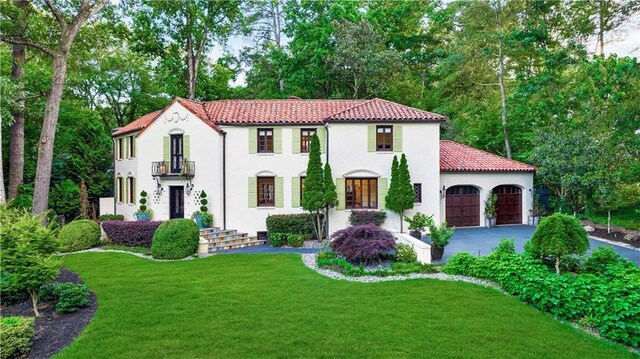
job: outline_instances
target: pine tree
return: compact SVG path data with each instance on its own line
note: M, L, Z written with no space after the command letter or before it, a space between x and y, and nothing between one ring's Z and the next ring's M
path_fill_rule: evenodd
M396 156L394 155L391 168L391 176L389 188L385 197L386 208L387 208L395 212L393 209L396 206L394 205L396 198L398 179L398 170L399 164Z
M404 211L414 207L414 200L415 196L407 161L405 154L402 154L400 162L398 165L397 157L394 156L394 160L392 164L392 175L390 187L386 198L387 208L400 215L400 231L403 232L403 225Z
M331 168L328 162L324 167L324 201L325 207L324 216L324 220L325 228L329 213L329 209L335 207L338 203L339 200L337 194L336 186L334 182ZM322 233L324 233L324 229L323 227Z
M325 196L323 172L320 150L320 144L318 136L314 134L311 141L308 163L302 196L302 208L307 211L315 215L315 221L317 239L322 240L322 215L325 209Z

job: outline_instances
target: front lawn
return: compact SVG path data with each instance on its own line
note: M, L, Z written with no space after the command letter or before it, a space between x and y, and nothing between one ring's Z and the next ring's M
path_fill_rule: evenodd
M202 259L167 262L155 262L120 253L84 253L64 256L64 265L77 272L98 296L99 308L92 322L71 346L56 357L63 358L230 358L263 357L355 357L528 358L589 358L636 357L620 345L608 343L564 324L498 291L465 283L421 279L370 284L338 281L324 277L305 267L298 255L220 255Z

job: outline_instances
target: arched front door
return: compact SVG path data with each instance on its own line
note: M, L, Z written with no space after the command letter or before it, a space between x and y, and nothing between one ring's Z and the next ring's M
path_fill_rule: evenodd
M493 191L497 196L497 216L496 223L497 225L512 224L522 224L522 191L520 187L511 185L503 185L494 188Z
M446 189L446 221L448 226L464 227L480 225L480 206L479 191L476 187L470 186L454 186Z

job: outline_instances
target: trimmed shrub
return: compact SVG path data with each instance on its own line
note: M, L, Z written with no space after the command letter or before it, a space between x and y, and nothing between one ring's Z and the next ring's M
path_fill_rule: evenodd
M435 266L428 264L424 264L415 262L411 263L401 262L396 262L391 264L391 269L394 274L400 274L400 275L416 273L434 273L439 272Z
M437 268L433 265L416 263L408 263L396 262L392 264L390 269L384 268L372 270L366 270L363 264L356 266L342 258L338 258L335 252L319 252L317 258L317 263L318 267L332 270L344 274L344 275L357 277L362 276L377 276L384 277L394 275L405 275L415 273L433 273L438 272Z
M101 230L98 224L90 220L76 220L62 227L58 235L58 239L60 243L60 250L63 252L70 252L87 249L100 245Z
M162 221L104 221L101 225L107 236L114 244L133 247L143 247L150 248L153 237L157 229L162 223Z
M124 216L123 215L113 214L103 214L105 215L100 215L98 219L99 219L100 222L107 221L122 221L124 220Z
M515 247L514 239L502 238L499 243L498 246L493 249L492 252L498 255L507 254L516 254Z
M395 239L392 233L373 224L352 226L338 231L332 234L332 240L330 245L333 250L343 256L349 261L353 263L367 263L372 260L379 260L384 256L390 254L395 248Z
M546 258L555 261L556 272L560 275L560 265L562 260L572 255L580 254L584 254L589 247L588 234L577 219L571 216L558 213L552 215L541 220L532 237L525 247L528 252L533 256L541 258Z
M287 238L287 234L283 233L273 232L269 232L268 234L268 238L269 244L273 247L281 247L285 245Z
M412 246L407 244L401 243L396 245L396 261L399 262L409 263L413 263L417 262L417 255Z
M574 321L597 330L602 337L633 346L640 346L640 308L637 304L640 300L640 268L624 260L607 268L605 275L581 274L576 276L568 274L558 275L552 272L538 259L521 254L493 253L484 257L474 257L467 253L458 253L450 259L444 270L448 274L472 276L490 280L498 284L503 290L538 309L549 313L559 318Z
M295 248L302 247L303 245L305 240L305 236L304 235L296 234L289 234L287 237L287 245L291 247L297 247Z
M28 352L32 344L31 337L35 334L34 325L35 320L31 317L5 317L0 319L0 358L17 358L21 357Z
M283 233L300 234L305 236L305 238L315 238L315 225L314 227L315 216L311 214L303 213L301 214L295 214L273 215L267 217L266 221L267 231L277 233Z
M60 283L54 282L42 286L40 290L40 300L47 302L56 302L56 312L60 314L76 312L79 309L87 306L91 303L88 298L89 294L88 288L86 285L69 282Z
M351 211L349 218L349 223L352 225L374 224L380 226L383 224L386 218L386 212L382 211L364 210L358 210L356 211Z
M614 251L612 247L606 246L600 246L595 249L580 268L580 271L584 273L590 273L598 275L605 275L611 267L624 263L622 257Z
M172 219L161 224L157 229L153 237L151 247L152 257L160 259L177 259L184 258L195 253L197 249L199 240L199 229L195 222L189 219L179 218L181 219Z

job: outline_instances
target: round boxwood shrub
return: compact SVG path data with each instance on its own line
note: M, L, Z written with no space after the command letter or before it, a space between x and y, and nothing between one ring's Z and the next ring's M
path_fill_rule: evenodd
M199 229L196 223L189 219L182 219L172 219L161 224L156 231L152 239L151 250L153 258L164 259L178 259L186 257L195 253L197 249L199 240Z
M63 252L69 252L92 248L99 245L100 243L101 232L98 224L90 220L77 220L68 224L61 229L58 236L58 239L60 243L60 250Z

